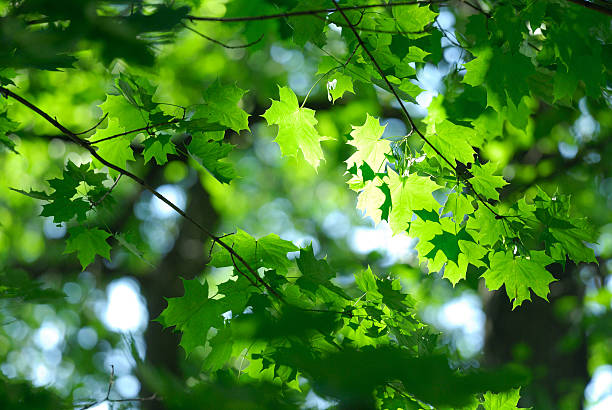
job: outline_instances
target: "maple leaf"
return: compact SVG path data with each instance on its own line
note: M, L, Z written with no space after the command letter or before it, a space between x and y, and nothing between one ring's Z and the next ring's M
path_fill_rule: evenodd
M263 115L269 125L279 125L278 133L275 139L279 146L283 155L290 156L296 156L299 148L301 150L305 158L316 170L324 156L319 142L330 138L321 136L315 128L317 122L314 111L307 108L299 107L297 98L293 91L287 87L279 87L280 101L273 100L271 106Z
M226 326L219 330L216 335L209 340L211 350L205 359L202 365L203 369L212 372L221 369L226 362L231 358L232 351L234 343L230 326Z
M330 267L325 259L316 259L313 250L312 245L307 246L309 247L300 250L300 256L296 260L298 266L303 275L295 282L298 286L313 293L317 292L321 287L328 290L343 298L347 297L342 289L331 282L330 279L335 278L336 274Z
M154 157L158 165L163 165L168 161L167 156L170 154L177 154L175 147L171 139L171 135L167 134L158 134L157 136L150 137L143 141L143 144L145 148L143 152L145 163L149 162Z
M423 30L423 28L432 22L438 14L430 9L428 5L422 7L416 4L414 5L410 5L399 7L392 7L393 16L395 17L398 24L405 32L417 32Z
M249 115L239 107L240 101L246 92L235 85L223 85L218 81L216 81L205 90L204 95L205 103L195 106L194 119L201 118L206 119L209 123L218 124L231 129L238 133L242 130L248 130L248 119Z
M460 161L465 164L473 162L475 152L471 144L478 146L483 141L478 136L474 129L467 127L457 125L445 120L434 124L430 124L427 130L427 138L438 151L452 163L457 165L456 161ZM429 156L436 156L437 154L429 144L424 144L423 151Z
M570 196L556 194L552 199L538 186L538 191L534 201L536 208L534 215L543 223L545 228L541 235L552 257L564 264L567 256L576 263L585 262L597 262L593 249L585 245L585 241L594 243L597 237L593 228L585 218L571 218L570 211Z
M380 188L383 184L382 180L378 177L374 179L366 182L364 188L360 191L358 195L357 208L363 211L365 215L371 217L376 225L381 222L382 214L381 206L385 203L386 197L384 193Z
M499 201L499 193L497 190L508 184L503 177L492 175L497 169L497 165L491 162L481 165L475 164L470 170L474 177L469 180L477 193L484 196L486 198L491 198Z
M519 53L505 53L497 48L485 48L474 52L477 58L463 65L467 70L462 82L475 87L484 84L487 90L487 104L500 113L511 103L516 107L520 104L523 97L530 94L528 79L536 70L529 58Z
M508 391L495 394L491 392L486 392L483 396L484 400L482 404L485 410L511 410L518 409L518 402L520 398L520 388L514 389Z
M236 172L232 163L224 161L235 146L231 144L214 141L208 141L202 137L194 136L188 147L189 153L211 174L221 183L228 183L237 176ZM211 133L204 133L205 136Z
M255 270L261 267L265 267L269 269L274 269L279 273L286 273L289 266L291 266L291 262L287 257L287 253L299 250L292 242L281 239L277 234L270 234L259 239L256 239L243 230L238 230L235 234L231 235L231 242L234 250L238 254ZM246 269L241 262L236 259L232 260L230 253L225 249L219 247L212 255L211 264L216 267L233 266L234 262L243 270Z
M353 139L347 142L358 150L350 156L346 161L348 169L354 165L361 166L362 163L367 163L374 172L379 172L384 171L384 165L386 162L386 156L390 151L390 141L381 139L386 126L381 126L378 119L366 113L366 122L361 126L353 126L353 130L350 134Z
M131 140L135 135L131 134L96 143L95 145L98 155L114 165L125 169L128 161L135 161L131 145ZM103 129L98 129L96 133L88 139L93 141L119 134L125 132L126 128L122 126L117 118L109 119L107 128ZM118 176L119 172L113 169L109 169L109 174L114 177ZM104 167L104 165L94 158L93 163L99 168ZM128 106L133 108L131 105L127 104Z
M488 253L485 248L475 243L472 237L466 231L464 226L460 226L456 223L451 222L450 218L436 218L424 220L420 218L411 223L409 234L413 237L419 237L419 243L415 246L419 254L419 259L428 261L428 267L431 272L439 271L444 267L444 278L448 279L454 286L461 280L465 278L469 263L475 266L485 266L481 259Z
M389 187L391 197L392 205L389 217L389 224L394 234L401 232L406 230L415 210L437 210L440 206L431 193L441 188L433 181L428 177L420 176L416 174L411 174L407 177L401 177L393 171L389 170L385 180Z
M53 199L53 201L44 205L40 215L42 216L53 217L53 223L60 223L69 221L76 216L78 221L82 221L86 220L86 214L90 209L90 205L81 198L76 198L72 200L65 197L58 197Z
M293 39L296 44L303 46L309 41L320 47L324 46L326 42L324 31L326 25L324 19L320 19L313 16L303 16L291 17L287 20L294 30ZM291 10L292 12L324 8L328 5L326 0L300 0L295 7Z
M0 145L2 145L15 153L19 153L15 149L16 143L8 137L8 134L18 129L19 123L8 118L6 111L0 113Z
M322 57L316 74L322 74L320 75L328 74L327 83L328 98L331 97L331 101L334 102L343 96L347 92L354 93L352 76L345 74L346 69L344 67L340 67L337 61L328 56Z
M120 132L141 128L146 126L149 120L149 112L143 109L138 108L132 104L122 95L107 95L105 102L99 105L100 109L104 112L109 114L109 118L108 127L113 129L117 128L121 130ZM102 130L99 128L95 139L99 139L111 134L105 133L108 135L98 135L98 132Z
M96 255L100 255L109 260L110 260L110 246L106 240L111 234L105 231L95 228L91 229L81 226L76 226L68 229L69 236L67 240L67 245L64 254L68 253L77 252L77 256L84 271L88 265L94 261Z
M174 326L176 330L181 331L182 335L180 344L188 354L196 347L204 344L210 327L221 328L224 322L222 315L226 310L221 303L214 299L209 298L209 288L207 280L202 283L197 279L189 280L182 279L185 294L181 297L171 298L167 299L168 305L156 320L166 327Z
M458 192L453 192L448 195L446 202L444 206L443 214L452 213L454 219L457 223L461 223L466 215L472 214L475 210L471 200L465 195Z
M44 205L40 216L52 216L55 223L66 222L76 216L78 221L82 221L86 219L86 213L90 208L90 204L81 197L77 196L77 188L83 183L97 191L104 189L102 183L108 177L103 173L96 173L90 169L90 163L81 164L79 167L69 160L63 172L63 178L55 178L49 181L50 187L54 189L53 193L48 195L37 192L29 192L17 191L29 196L35 197L49 201L49 203ZM92 191L87 192L88 196Z
M231 311L235 313L240 313L245 309L248 298L253 287L241 276L235 282L231 279L218 286L218 294L224 294L222 298L213 298L209 294L209 286L207 281L201 282L197 279L190 280L182 279L185 292L183 296L167 299L168 305L156 320L165 327L174 326L176 330L182 332L180 344L188 355L198 346L205 344L209 330L212 327L218 330L222 329L225 321L223 316L224 312Z
M496 219L494 214L483 206L481 206L474 212L474 216L469 218L467 221L467 230L472 237L476 239L478 243L484 246L493 246L505 236L509 234L508 230L505 226L505 221L502 219Z
M497 252L490 256L490 267L482 276L485 280L487 288L491 290L498 290L502 285L505 286L509 299L513 302L513 309L521 305L523 301L527 300L531 301L530 288L537 295L546 300L549 292L549 284L556 280L541 264L531 259L525 257L513 255L509 250L505 252Z

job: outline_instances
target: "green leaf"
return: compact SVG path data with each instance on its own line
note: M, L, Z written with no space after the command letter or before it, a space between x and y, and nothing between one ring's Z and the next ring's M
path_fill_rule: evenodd
M382 210L381 208L385 202L386 198L385 193L380 189L384 182L378 177L373 178L375 179L366 182L364 188L358 193L357 208L363 211L365 215L371 217L376 225L381 222L382 214Z
M324 259L316 259L313 250L312 245L307 246L309 247L300 250L300 256L296 260L298 266L303 275L296 281L297 286L316 294L320 287L328 290L344 298L348 298L342 289L331 282L331 279L336 277L336 274Z
M535 73L535 69L530 59L522 54L518 53L505 53L498 48L486 48L475 53L477 57L464 65L467 71L462 81L474 87L485 84L487 91L487 105L502 113L504 108L511 102L515 106L519 106L523 97L530 94L528 83L528 78Z
M96 254L110 260L110 251L111 247L106 240L111 234L105 231L95 228L91 229L81 226L76 226L68 229L69 236L67 240L67 245L64 254L68 253L77 252L77 256L82 266L83 270L94 261Z
M401 292L401 285L399 279L391 280L383 280L385 279L377 281L378 292L382 295L382 303L387 306L390 310L400 312L407 312L412 306L413 301L408 295Z
M103 173L96 173L90 169L90 163L81 164L80 166L76 166L73 162L69 160L63 173L63 178L55 178L49 181L49 185L54 189L53 193L44 198L42 193L36 192L33 194L40 199L44 199L50 201L50 203L43 205L42 216L52 216L55 223L66 222L76 216L78 221L85 221L86 215L90 208L91 199L88 195L87 201L81 197L82 191L77 195L77 188L83 183L92 190L86 192L86 194L104 189L103 182L108 176ZM20 192L32 197L32 193Z
M379 292L377 283L378 279L372 272L370 266L365 270L354 274L356 284L360 290L366 293L366 300L370 300L370 298L379 299L383 297Z
M228 183L237 176L236 172L232 163L224 161L232 150L234 146L231 144L213 141L207 141L203 138L198 137L194 137L188 147L190 154L209 172L221 183Z
M428 220L423 220L419 218L411 224L409 235L420 239L416 246L420 260L427 260L429 272L440 271L444 266L444 278L448 279L454 286L461 280L465 279L468 265L485 266L481 259L488 253L485 248L475 243L473 239L464 227L452 222L449 218L443 218L438 221Z
M269 269L274 269L279 273L286 273L288 268L291 266L291 262L287 257L287 253L299 250L292 242L284 240L273 233L259 239L256 239L243 230L238 230L235 234L228 236L226 242L230 242L234 251L239 255L255 270L261 267L265 267ZM211 264L216 267L233 266L235 262L241 270L245 271L246 267L234 257L233 261L229 252L225 249L217 245L216 251L212 255Z
M150 137L143 141L143 144L145 148L143 152L145 163L147 163L154 157L158 165L163 165L168 161L167 156L170 154L177 154L175 147L171 139L171 135L167 134L158 134L158 135Z
M497 190L508 184L503 177L492 175L497 169L497 165L491 162L489 162L483 165L479 165L475 164L470 170L474 177L469 180L477 193L487 198L494 199L499 201L499 193Z
M553 89L554 102L567 98L572 98L578 86L578 77L572 72L568 72L567 68L563 64L559 64L558 63L556 73L554 78Z
M207 280L202 283L197 279L190 280L182 279L185 292L183 296L167 299L168 305L156 320L166 327L174 326L176 330L182 332L180 344L188 355L198 346L205 344L209 330L212 327L218 330L222 330L224 325L223 313L229 311L240 314L244 309L251 291L255 289L241 276L235 282L231 279L218 286L218 292L225 296L221 298L209 298L209 288Z
M326 82L326 86L328 94L328 99L333 102L342 97L347 92L354 93L352 76L346 74L347 70L343 67L334 59L328 56L323 56L319 64L318 70L316 74L327 75Z
M194 119L199 118L205 118L209 123L218 124L231 129L238 133L242 130L249 130L248 119L249 115L239 107L240 101L246 92L235 85L223 85L218 81L216 81L204 91L204 104L198 105L193 116Z
M493 246L505 236L506 236L510 233L504 224L504 220L496 219L494 214L490 210L483 206L479 206L475 212L473 218L469 218L467 222L467 229L471 236L476 239L478 243L484 246Z
M476 210L472 204L472 200L466 195L458 192L453 192L448 195L447 200L444 207L443 214L452 213L454 219L457 223L461 223L466 215L472 214Z
M428 5L421 6L416 4L414 5L405 5L394 7L392 8L393 15L401 29L409 33L421 31L429 24L433 22L438 13L432 11Z
M326 42L324 31L326 24L324 19L318 18L315 16L303 15L301 16L291 17L287 20L294 30L293 39L297 45L303 46L309 41L320 47L324 46ZM328 6L328 2L325 0L299 0L296 6L290 12L318 9L324 8Z
M3 270L0 270L0 299L17 299L11 302L16 304L20 304L24 302L35 303L47 303L51 301L63 299L66 295L61 291L50 288L42 281L32 280L25 271L19 270Z
M535 216L545 226L540 238L544 241L551 256L564 265L567 255L576 263L585 262L597 262L593 249L586 246L584 242L595 242L597 237L594 229L585 218L572 218L570 214L570 197L557 194L551 198L538 186L538 192L534 200L536 205Z
M297 97L291 89L279 86L280 101L272 101L272 105L263 115L269 125L278 125L279 129L275 140L280 147L283 155L290 156L296 156L299 148L301 150L305 158L316 170L319 166L320 160L324 158L320 143L320 141L330 138L320 136L315 127L317 123L314 110L299 107Z
M515 256L509 251L504 252L497 252L490 257L490 267L482 276L485 280L487 288L491 290L498 290L502 285L505 286L509 299L513 302L513 309L521 305L523 301L527 300L531 301L530 288L537 295L546 300L549 292L549 287L550 283L556 280L542 265L530 259L520 256Z
M12 120L7 116L7 111L0 113L0 144L6 148L18 154L15 148L16 145L15 142L8 137L8 134L13 132L17 130L19 123Z
M222 315L226 310L224 304L214 299L209 299L209 289L207 280L202 283L197 279L189 280L182 279L185 292L183 296L174 298L167 299L168 305L156 320L166 327L174 326L176 330L182 332L182 335L180 344L189 355L195 347L205 344L207 335L211 326L219 329L223 326L224 320Z
M361 166L363 162L367 163L374 172L382 172L385 170L386 154L390 153L390 141L381 139L386 126L381 126L378 119L366 113L366 122L361 126L353 126L353 130L350 135L354 138L347 142L358 150L346 160L348 169L355 165Z
M131 145L131 141L135 134L130 134L94 144L97 149L97 153L103 158L114 165L125 169L127 165L127 161L135 161ZM98 129L95 135L89 138L92 141L116 135L125 132L125 127L121 126L118 118L109 119L107 128L103 129ZM119 172L109 168L109 174L113 177L119 176ZM93 163L100 168L105 166L95 159L94 158ZM126 106L133 107L126 102Z
M46 193L41 191L36 191L32 190L28 191L20 190L21 189L10 188L11 190L26 196L36 199L51 201L53 200L53 197Z
M512 410L518 408L518 402L520 398L520 388L516 389L513 389L509 391L495 394L491 392L487 392L483 395L484 399L482 405L485 410Z
M105 102L99 105L104 113L108 113L109 117L107 131L103 131L99 127L93 139L99 139L113 134L141 128L147 126L149 119L149 114L146 110L138 108L132 104L122 95L107 95ZM132 139L136 134L131 135Z
M479 146L482 141L478 136L474 129L462 126L456 125L448 121L443 121L428 127L427 132L427 138L436 149L447 159L454 165L458 165L456 161L460 161L465 164L473 162L475 152L471 144ZM423 146L424 153L432 157L438 155L428 143ZM441 158L440 162L446 164Z
M86 214L90 209L90 205L80 198L77 198L70 200L65 197L58 197L53 199L53 202L43 205L41 216L53 217L53 222L56 223L67 222L76 216L77 220L82 222L86 220Z
M232 333L230 326L225 326L218 331L216 335L209 340L211 350L204 360L202 366L203 370L210 372L214 372L222 368L226 362L230 359L233 347Z
M431 193L441 188L428 177L411 174L407 177L401 177L390 169L385 180L389 187L392 202L391 209L389 216L389 223L394 235L406 230L412 218L413 212L417 210L437 211L440 206Z

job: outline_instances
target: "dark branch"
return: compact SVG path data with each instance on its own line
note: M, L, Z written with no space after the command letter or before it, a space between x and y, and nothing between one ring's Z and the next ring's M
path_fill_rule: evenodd
M233 46L224 43L220 41L206 35L183 23L181 24L187 29L202 37L211 42L226 48L230 49L234 49L247 48L256 44L260 42L264 37L263 33L258 39L246 44Z
M281 296L263 280L249 264L226 243L217 236L187 214L171 201L139 177L131 172L108 161L100 156L90 144L76 135L53 118L48 114L22 97L6 88L0 86L0 94L4 95L6 98L10 97L32 110L52 125L71 139L71 140L85 149L96 159L104 165L131 179L150 192L184 218L230 253L234 257L245 266L252 275L257 278L259 283L263 285L269 292L280 300L283 300Z
M340 8L334 0L337 9L345 20L362 48L366 53L372 63L383 79L387 86L398 102L401 108L403 113L409 122L412 131L416 132L425 143L430 146L433 151L449 165L456 175L461 175L458 171L456 166L452 164L450 160L443 155L429 140L419 129L406 108L404 103L391 83L388 79L381 67L366 45L354 26L348 18L343 8ZM486 201L480 194L476 192L474 188L467 178L462 177L464 182L471 190L475 195L479 201L497 217L500 216Z
M97 140L91 141L82 141L89 145L93 145L102 142L114 139L123 136L143 131L149 131L150 129L173 124L179 121L179 119L173 119L173 120L163 123L156 124L132 130L102 138Z
M408 32L400 30L394 30L374 29L358 27L358 29L363 32L368 32L384 34L408 35L413 34L421 34L429 32L432 30L432 27L422 30L418 31ZM335 25L339 27L348 27L348 24L338 22L330 21L324 16L314 15L319 19L330 23ZM359 22L354 25L358 26Z
M117 185L119 181L121 178L122 174L120 174L106 193L97 201L96 202L92 202L90 208L92 209L96 207L105 200L108 195L110 195Z
M205 21L228 22L236 22L257 21L274 19L310 15L324 14L333 12L339 10L339 8L327 8L323 9L305 10L255 16L233 17L201 17L189 15L185 18L191 21ZM413 1L403 1L392 3L384 3L361 5L343 7L340 9L344 11L353 10L363 10L373 8L382 8L413 5L434 4L444 3L447 0Z
M92 131L99 127L102 122L108 117L108 113L106 113L96 124L89 129L78 133L75 133L75 135L82 135Z
M594 10L607 15L612 16L612 8L607 7L593 2L582 0L568 0L568 1L573 3L584 7L589 9Z

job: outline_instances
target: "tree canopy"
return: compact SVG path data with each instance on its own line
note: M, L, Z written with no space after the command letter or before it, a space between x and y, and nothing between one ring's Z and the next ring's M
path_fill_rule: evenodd
M249 408L444 409L578 408L612 401L587 382L612 364L612 281L608 275L612 251L611 130L612 6L606 1L449 0L411 1L344 0L0 1L0 320L0 402L4 408Z

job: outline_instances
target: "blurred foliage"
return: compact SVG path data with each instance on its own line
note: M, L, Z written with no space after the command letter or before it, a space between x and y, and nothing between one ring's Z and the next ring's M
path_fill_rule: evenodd
M573 352L585 337L590 375L612 362L612 279L612 219L610 74L611 60L609 4L595 1L595 11L567 1L435 1L409 2L272 0L82 1L0 1L0 185L0 402L7 408L84 408L104 403L131 408L419 408L516 408L520 404L574 408L584 403L580 382L565 386L563 397L547 398L537 385L543 369L529 368L530 346L514 345L514 365L484 369L482 307L493 291L505 292L517 312L550 297L553 314L573 328L551 351ZM587 291L557 298L562 267ZM463 334L444 317L459 316L470 300L473 333Z

